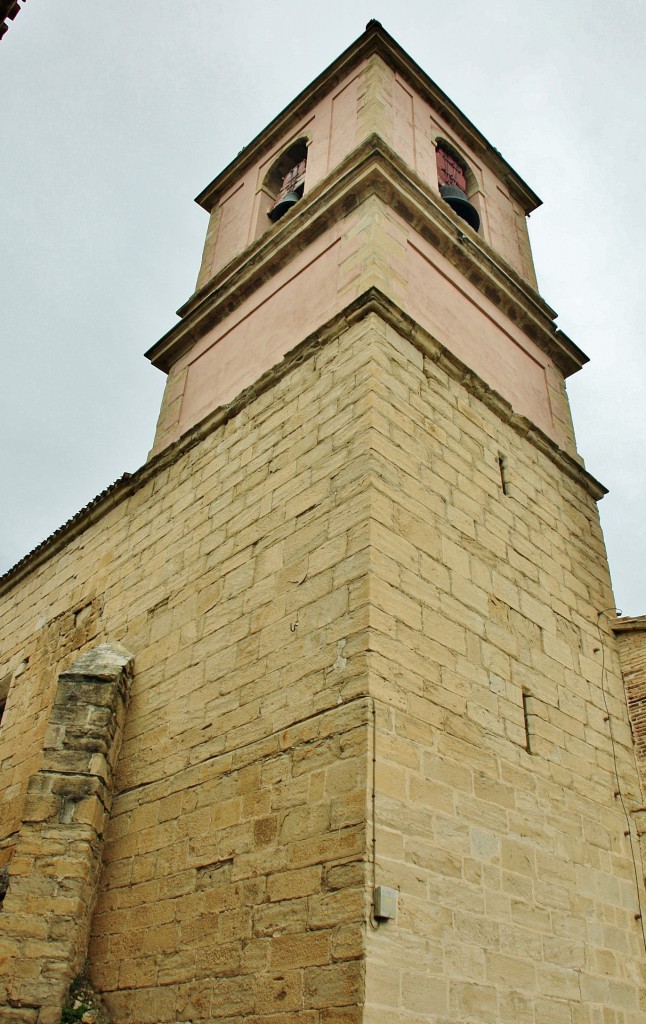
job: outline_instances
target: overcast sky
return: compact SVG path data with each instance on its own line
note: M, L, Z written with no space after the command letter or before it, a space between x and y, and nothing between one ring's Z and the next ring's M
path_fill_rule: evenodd
M277 113L376 18L469 117L545 202L529 222L541 293L559 313L559 325L592 359L568 384L579 448L589 470L611 490L600 505L618 606L627 614L646 614L646 536L642 510L646 502L645 292L646 204L641 176L646 162L644 119L646 16L645 0L543 0L539 2L454 0L450 5L418 0L331 0L292 5L264 0L130 0L29 0L0 43L1 146L0 153L1 494L0 573L8 568L121 474L141 466L151 445L165 377L145 360L142 353L176 322L175 310L194 289L208 216L191 200Z

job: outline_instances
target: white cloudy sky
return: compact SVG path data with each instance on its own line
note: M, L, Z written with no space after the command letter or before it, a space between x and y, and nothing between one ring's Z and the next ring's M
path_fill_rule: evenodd
M559 325L592 359L569 383L579 446L589 470L611 489L600 506L618 604L625 614L646 614L646 539L642 511L646 499L645 298L646 201L643 196L646 5L643 0L453 0L452 4L414 0L316 0L296 5L256 0L225 4L220 0L29 0L0 43L0 244L1 444L0 572L6 569L120 475L141 465L151 444L164 380L142 353L177 320L173 312L194 289L207 217L191 200L277 112L362 32L368 19L375 16L498 148L545 202L529 222L541 292L559 314Z

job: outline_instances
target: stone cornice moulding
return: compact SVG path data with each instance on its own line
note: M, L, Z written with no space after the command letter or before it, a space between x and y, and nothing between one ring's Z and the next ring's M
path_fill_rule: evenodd
M450 126L456 134L510 189L527 215L541 205L541 200L504 159L501 154L384 28L379 22L370 21L364 32L245 147L234 159L196 198L196 203L210 212L219 199L251 164L271 152L284 136L293 131L307 114L363 61L374 55L379 55L387 65L400 74L407 82Z
M566 452L528 419L515 413L511 405L458 358L404 312L388 297L376 288L370 288L300 343L230 403L215 410L135 472L123 476L0 577L0 596L7 593L85 530L172 465L210 434L237 416L255 400L346 330L373 313L395 329L420 351L484 404L501 420L509 425L562 471L569 478L597 502L608 492L575 458Z
M340 220L374 194L415 229L419 236L443 254L456 268L552 359L566 377L573 374L587 361L587 356L553 324L556 314L544 300L412 170L401 159L379 135L373 134L356 148L333 172L315 186L289 213L218 272L177 311L184 318L145 353L155 366L166 371L206 333L235 310L247 297L335 222Z
M272 251L279 246L283 231L289 226L289 251L293 252L295 241L299 234L299 226L296 216L301 217L308 208L324 195L328 195L330 203L356 171L373 155L379 155L397 171L399 183L430 203L440 221L455 224L460 229L459 240L469 237L475 242L475 247L481 249L499 269L505 279L510 279L519 288L530 303L534 304L552 321L557 315L538 292L516 273L484 239L476 233L441 200L438 192L430 187L377 133L372 133L351 152L324 178L300 200L293 213L285 216L273 227L269 225L266 231L223 267L176 311L182 317L194 310L199 302L213 291L222 287L227 277L235 272L241 265L260 262L262 246L267 245Z
M596 501L601 500L607 492L607 488L588 472L579 460L562 449L546 434L528 418L515 412L511 404L481 378L469 367L378 289L372 288L355 301L366 305L358 320L372 312L378 315L424 355L487 407L503 422L509 424L519 436L525 438Z
M639 631L646 631L646 615L634 617L623 617L616 620L610 620L610 626L615 633Z

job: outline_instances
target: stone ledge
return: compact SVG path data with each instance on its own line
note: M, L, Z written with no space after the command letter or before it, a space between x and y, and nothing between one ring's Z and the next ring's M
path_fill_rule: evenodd
M616 633L635 631L646 631L646 615L634 617L622 617L610 622L612 630Z

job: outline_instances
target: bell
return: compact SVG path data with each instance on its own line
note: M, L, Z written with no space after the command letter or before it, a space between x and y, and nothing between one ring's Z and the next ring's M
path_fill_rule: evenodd
M274 222L278 220L291 209L294 204L298 202L301 197L298 192L291 190L283 195L269 212L268 216Z
M457 215L464 219L477 233L480 225L480 218L477 210L468 200L465 193L459 187L452 185L441 185L439 190L442 198L447 202Z

